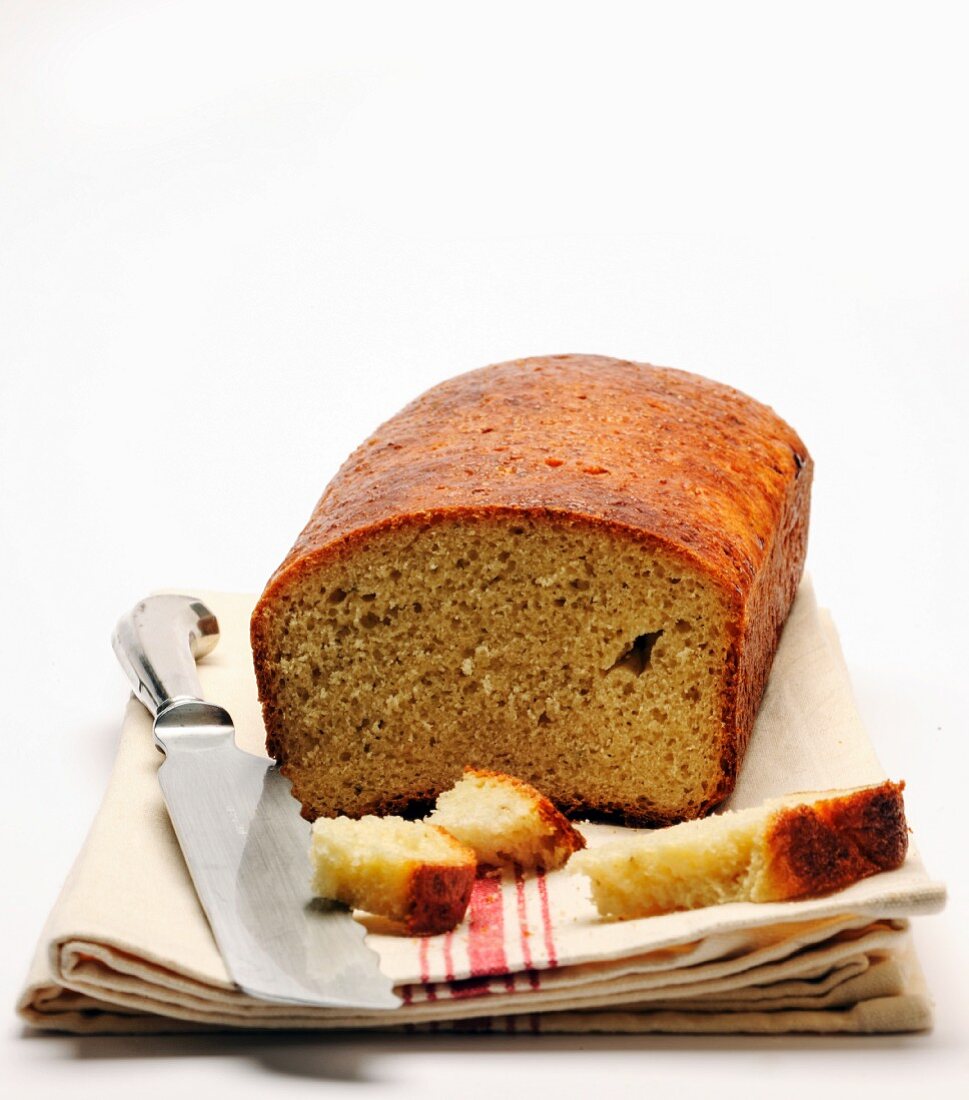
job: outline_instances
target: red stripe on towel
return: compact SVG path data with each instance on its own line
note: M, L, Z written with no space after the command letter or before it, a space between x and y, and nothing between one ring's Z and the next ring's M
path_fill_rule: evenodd
M474 977L507 973L507 963L504 942L503 906L500 879L485 876L476 878L470 901L468 917L468 942L467 946L471 973Z
M551 919L547 886L544 872L538 871L537 882L541 906L545 945L548 958L548 964L549 968L557 966L557 957L553 934L553 928Z
M429 939L425 937L420 937L418 941L419 947L419 960L421 979L421 983L426 987L427 1001L434 1001L438 998L434 987L430 982L429 951Z
M528 975L529 983L532 989L537 989L539 985L539 976L532 968L532 957L529 939L531 934L528 925L525 892L525 884L521 868L516 864L515 871L517 909L522 949L523 963Z
M451 983L454 979L454 971L452 947L453 941L453 932L446 932L443 944L443 951L446 974L444 979Z

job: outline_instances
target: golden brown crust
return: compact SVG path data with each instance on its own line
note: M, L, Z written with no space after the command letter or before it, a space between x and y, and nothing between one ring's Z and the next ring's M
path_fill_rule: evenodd
M344 464L324 493L303 532L268 584L253 614L251 638L270 755L286 765L286 733L273 699L267 613L284 590L330 558L346 555L378 531L407 527L421 530L449 518L470 521L519 516L585 526L664 550L705 573L719 589L737 630L729 645L723 704L722 778L718 788L698 810L706 813L732 791L783 623L804 566L812 462L801 440L772 410L733 389L684 372L598 356L566 355L513 361L473 371L431 389L378 429ZM612 804L561 806L568 814L590 814L636 824L667 824L681 818L645 816L635 807ZM394 792L368 812L419 811L436 792Z
M737 657L734 737L725 739L721 760L722 776L720 788L711 801L715 805L731 793L746 749L783 627L797 591L806 555L813 466L805 451L795 459L804 463L787 487L787 497L780 511L781 519L768 550L767 562L759 571L745 606ZM724 724L728 724L730 700L724 699Z
M771 898L783 899L817 895L841 889L862 878L901 866L907 852L908 836L902 794L905 784L887 781L881 785L777 812L771 822L766 837L767 864L766 879Z
M408 890L406 929L411 935L434 935L453 930L463 919L471 897L476 871L476 861L458 866L425 864L415 867Z

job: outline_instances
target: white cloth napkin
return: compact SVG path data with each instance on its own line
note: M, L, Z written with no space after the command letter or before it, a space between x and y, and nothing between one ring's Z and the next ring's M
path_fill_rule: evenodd
M739 903L627 922L602 922L590 902L584 877L565 873L479 878L465 923L445 936L414 938L387 934L377 919L367 918L370 942L405 1003L389 1014L267 1004L243 995L229 979L181 856L155 776L159 762L147 712L132 698L127 709L118 756L103 804L40 939L17 1009L34 1026L78 1032L154 1032L234 1027L301 1028L417 1027L546 1031L700 1032L872 1032L918 1030L931 1026L931 1005L911 945L907 918L942 908L945 889L928 876L913 845L902 868L864 880L834 895L802 901L763 904ZM787 623L731 807L740 808L792 791L853 787L885 778L857 714L836 634L805 581ZM249 596L198 592L219 617L222 638L216 651L198 666L205 696L233 714L240 748L263 755L264 735L248 647ZM624 831L615 826L581 825L590 846Z

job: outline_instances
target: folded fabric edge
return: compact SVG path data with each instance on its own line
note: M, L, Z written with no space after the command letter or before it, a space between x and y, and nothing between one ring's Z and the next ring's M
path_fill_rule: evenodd
M495 1018L483 1021L450 1021L433 1025L411 1025L414 1031L454 1032L528 1031L534 1034L582 1034L777 1035L865 1035L925 1032L933 1026L932 1005L928 998L911 993L860 1002L846 1009L826 1010L784 1010L775 1012L699 1013L659 1011L629 1013L621 1012L576 1013L566 1012L514 1018Z
M505 987L519 979L549 994L608 984L609 988L657 983L664 984L695 983L698 975L727 977L749 971L767 975L769 966L789 966L796 957L798 970L806 969L813 953L821 952L821 970L828 968L832 950L853 951L874 945L873 934L880 932L891 938L909 929L907 920L872 920L852 914L843 915L805 924L765 926L755 930L762 938L773 932L775 937L743 943L734 936L719 936L690 946L699 949L708 943L710 949L668 959L664 951L648 952L644 955L538 972L531 970L491 975L470 981L397 982L398 992L409 1002L455 1000L493 992L492 986ZM48 980L70 990L84 990L97 996L123 988L152 989L160 1000L176 1003L188 999L242 1013L260 1006L235 987L202 981L186 971L161 964L150 957L134 955L112 941L70 936L51 943Z
M546 1011L560 1002L594 1004L593 997L605 998L605 1003L629 1003L636 997L647 997L661 989L667 998L776 983L786 977L815 978L850 959L877 950L898 950L908 940L908 922L874 922L860 926L847 917L840 922L830 921L824 936L816 928L794 939L753 946L749 952L731 951L702 963L658 971L601 968L569 978L566 967L555 976L566 981L541 984L537 974L525 972L482 983L472 992L458 985L398 986L411 1018L501 1013L513 1006L515 1011ZM290 1018L295 1014L289 1006L262 1004L239 992L196 982L101 943L67 940L53 963L56 983L76 994L162 1014L207 1019ZM352 1014L354 1027L382 1023L383 1014ZM336 1010L318 1009L311 1014L323 1025L342 1014Z
M616 1003L614 999L598 1005L564 1005L556 1011L493 1012L470 1019L429 1019L391 1023L367 1022L366 1030L375 1032L407 1030L484 1031L489 1030L551 1032L558 1031L730 1033L851 1032L921 1031L931 1025L931 1006L911 943L907 941L895 954L899 972L904 978L859 985L856 1005L846 1006L844 997L790 1013L791 1005L755 1006L742 1002L724 1007L702 1006L700 1010ZM25 995L17 1009L23 1019L35 1028L81 1034L168 1033L191 1031L229 1031L242 1029L361 1031L360 1022L345 1019L324 1023L318 1018L268 1018L257 1016L229 1021L224 1015L206 1018L204 1013L176 1007L173 1015L157 1012L157 1003L133 993L119 994L113 1003L71 992L59 998L57 988L50 986ZM876 1006L865 1015L858 1007L870 1003ZM878 960L883 962L887 953L879 952Z
M724 1012L693 1012L683 1011L619 1012L612 1010L579 1013L571 1012L489 1017L463 1021L439 1021L390 1027L376 1032L432 1032L443 1033L492 1032L547 1034L648 1034L652 1033L675 1034L868 1034L918 1032L930 1029L933 1022L931 1001L924 995L905 993L896 996L880 997L845 1008L834 1009ZM40 1013L27 1006L20 1011L23 1020L36 1029L82 1035L150 1035L222 1033L242 1031L241 1026L175 1019L146 1013L121 1013L113 1006L105 1006L106 1011L76 1010L53 1015ZM336 1028L332 1032L359 1035L360 1029ZM297 1030L293 1027L273 1030Z

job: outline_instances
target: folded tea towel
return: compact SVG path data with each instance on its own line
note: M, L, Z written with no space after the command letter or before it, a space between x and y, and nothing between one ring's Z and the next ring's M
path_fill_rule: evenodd
M392 978L404 1004L391 1012L362 1012L264 1003L239 992L226 972L181 855L155 775L162 758L154 748L148 712L133 698L127 707L118 755L103 804L40 939L17 1009L34 1026L82 1033L183 1031L217 1028L422 1028L478 1030L665 1032L875 1032L920 1030L931 1025L931 1005L911 944L908 918L936 911L944 905L944 887L929 878L913 844L903 866L822 898L765 904L736 903L639 920L608 922L598 918L582 875L504 875L478 878L464 924L446 935L422 939L389 934L379 920L362 916L384 972ZM849 679L833 626L804 581L784 631L741 775L728 808L742 808L788 792L864 786L885 779L853 703ZM234 718L240 748L263 755L264 734L248 649L249 596L201 592L220 620L221 644L198 666L206 699L224 706ZM625 832L619 827L581 824L590 846Z

